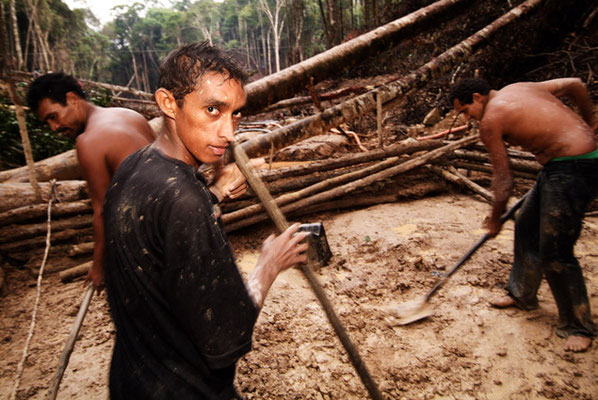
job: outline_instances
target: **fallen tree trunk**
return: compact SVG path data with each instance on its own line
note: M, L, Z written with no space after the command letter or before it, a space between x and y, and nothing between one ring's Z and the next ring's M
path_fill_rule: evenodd
M28 205L0 213L0 227L11 224L17 223L21 223L25 221L42 218L47 216L47 204L36 204L34 205ZM60 203L52 202L51 215L54 217L76 214L85 214L93 212L91 205L91 201L89 199L81 201Z
M441 0L394 21L355 38L299 63L251 83L246 86L247 96L247 104L244 111L250 114L261 110L268 105L290 97L295 93L304 89L312 77L317 82L337 74L344 69L361 61L368 56L387 49L389 45L393 44L407 37L418 29L432 24L435 18L446 16L450 10L458 5L468 4L469 0Z
M39 184L42 192L41 201L36 198L35 194L28 183L4 183L0 184L0 212L14 209L28 205L43 203L48 201L51 194L52 183L43 182ZM56 183L54 191L58 202L64 202L81 200L89 198L85 181L60 181Z
M82 177L77 158L76 152L74 149L37 162L36 161L35 166L37 179L41 182L48 181L51 179L62 180L74 180ZM21 167L0 172L0 182L27 182L29 179L27 167Z
M281 211L286 214L302 208L333 199L349 193L378 181L389 178L401 173L405 172L446 155L455 149L466 146L479 140L477 136L469 136L446 146L436 149L395 166L354 181L300 200L294 203L281 207ZM262 213L248 218L225 225L226 229L231 231L237 229L257 223L267 219L267 215Z
M482 29L405 77L395 82L385 85L319 113L266 134L241 144L244 151L251 157L268 154L272 149L276 150L282 148L311 136L315 136L341 124L359 117L376 109L376 98L380 95L383 104L396 101L407 94L412 90L422 88L432 79L446 73L469 56L487 42L490 37L498 31L535 8L543 0L527 0ZM232 155L228 153L228 162L232 162Z
M371 89L372 88L360 87L347 87L349 88L344 88L331 92L327 92L318 94L319 100L324 101L328 101L342 97L352 94L361 94ZM274 104L267 106L262 112L268 112L276 110L282 108L286 108L310 103L313 101L312 96L303 96L282 100Z

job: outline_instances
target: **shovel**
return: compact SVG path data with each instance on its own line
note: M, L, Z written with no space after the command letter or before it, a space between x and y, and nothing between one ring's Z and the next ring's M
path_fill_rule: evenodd
M397 318L394 324L401 325L406 325L425 318L429 316L433 313L429 300L449 279L486 241L491 237L489 233L485 233L453 267L448 273L443 274L441 278L431 290L422 298L405 303L396 307L393 311ZM512 218L515 213L521 206L529 194L529 192L523 196L501 217L500 221L501 225L509 219Z

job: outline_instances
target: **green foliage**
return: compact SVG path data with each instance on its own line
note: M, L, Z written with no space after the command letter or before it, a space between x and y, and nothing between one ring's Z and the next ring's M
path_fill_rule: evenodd
M7 106L0 106L0 169L7 169L14 168L25 165L25 161L20 133L15 111ZM49 130L46 124L41 122L36 116L27 111L26 116L27 127L34 160L40 160L63 152L73 148L73 144L69 139L57 136ZM0 98L3 104L9 103L6 99Z

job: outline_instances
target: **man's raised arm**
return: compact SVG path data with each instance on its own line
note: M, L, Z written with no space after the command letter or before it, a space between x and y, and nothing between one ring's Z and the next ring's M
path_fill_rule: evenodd
M572 100L578 108L580 113L584 120L592 129L596 128L596 122L594 117L592 100L586 86L580 78L562 78L536 83L556 97L566 97Z

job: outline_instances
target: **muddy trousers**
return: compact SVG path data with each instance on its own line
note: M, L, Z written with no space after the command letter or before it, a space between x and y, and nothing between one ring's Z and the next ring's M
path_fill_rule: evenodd
M532 309L538 307L537 292L543 276L546 278L556 302L559 314L559 323L557 334L563 337L570 335L594 337L597 333L596 327L591 318L591 313L586 287L580 266L574 255L574 246L580 234L583 216L587 206L598 194L598 159L552 161L545 165L539 174L534 187L524 203L515 223L514 261L506 289L523 309Z

